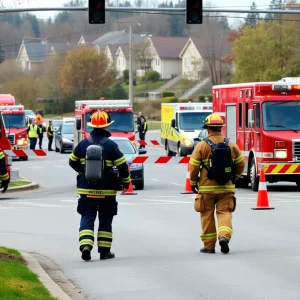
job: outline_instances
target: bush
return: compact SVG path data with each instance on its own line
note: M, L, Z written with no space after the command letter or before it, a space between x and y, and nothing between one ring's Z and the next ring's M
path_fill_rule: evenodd
M129 70L124 70L123 73L123 81L125 82L129 82Z
M128 99L128 95L127 93L120 83L118 83L114 85L111 90L112 98L113 99L117 100L118 99Z
M156 71L151 71L153 70L149 71L148 71L145 76L145 78L147 81L151 81L155 82L159 80L160 78L160 74Z
M212 95L210 94L202 94L201 96L200 94L198 98L199 102L206 102L206 99L204 98L208 98L207 100L210 102L212 102Z
M173 96L171 97L164 97L162 100L163 103L177 103L178 102L178 98Z
M140 111L141 111L146 118L146 120L156 120L160 121L161 119L161 105L162 101L160 100L147 100L141 103L134 103L134 110L136 113Z
M175 93L173 92L168 91L164 91L162 94L162 98L175 96Z

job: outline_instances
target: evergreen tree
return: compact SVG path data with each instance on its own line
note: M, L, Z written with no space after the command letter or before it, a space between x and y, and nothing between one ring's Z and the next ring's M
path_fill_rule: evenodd
M0 43L0 64L4 61L5 57L3 48L1 42Z
M259 13L253 12L249 13L248 12L247 18L245 20L245 25L248 26L257 26L259 22ZM252 6L249 8L252 10L257 10L257 7L255 1L253 1Z
M269 10L275 10L282 9L282 0L271 0L270 4L269 5ZM282 15L281 14L277 14L267 13L265 16L265 21L280 20L282 19Z
M128 98L128 94L127 93L120 83L118 83L114 85L111 90L112 95L112 99L118 100L119 99L126 99Z

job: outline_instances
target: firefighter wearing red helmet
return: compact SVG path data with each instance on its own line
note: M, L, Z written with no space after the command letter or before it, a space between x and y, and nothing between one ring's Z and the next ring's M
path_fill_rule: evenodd
M217 114L213 113L204 120L203 128L208 131L208 137L197 144L192 154L189 162L190 170L190 182L193 190L197 195L194 202L194 208L196 212L200 212L202 232L200 236L205 246L199 251L202 253L215 253L215 246L218 239L222 253L229 253L229 242L233 233L232 224L232 214L235 210L236 205L235 190L235 180L241 176L245 165L244 158L237 145L225 138L221 132L222 127L224 126L222 118ZM214 215L215 209L218 223L218 227L216 228ZM200 172L200 178L198 177Z
M108 138L112 135L105 129L114 122L106 112L98 110L91 117L88 126L94 128L91 133L91 138L83 139L75 148L69 158L69 165L78 173L77 178L77 186L80 197L78 204L77 210L81 217L79 233L79 247L82 254L82 259L87 261L91 259L91 251L94 245L94 241L96 241L100 255L100 259L110 259L115 257L115 253L110 252L113 238L112 227L113 216L117 215L117 210L118 204L116 200L117 186L117 175L113 170L113 166L117 167L119 175L122 179L124 190L128 189L130 182L130 175L127 163L125 158L115 142ZM87 180L85 164L86 164L86 156L88 147L95 143L100 143L104 149L104 156L105 162L103 170L103 178L95 182ZM94 223L98 212L99 226L98 233L94 235Z

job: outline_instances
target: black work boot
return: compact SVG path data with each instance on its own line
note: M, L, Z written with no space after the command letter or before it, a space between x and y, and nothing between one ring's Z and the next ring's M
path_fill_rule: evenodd
M91 251L90 247L86 246L85 246L82 251L82 254L81 258L86 261L92 260L91 259Z
M202 253L208 253L212 254L215 253L215 249L201 248L200 251Z
M110 251L107 253L100 253L100 260L103 260L115 258L115 254Z
M225 254L227 254L230 250L228 245L229 241L224 237L221 237L219 241L219 244L221 248L221 252Z

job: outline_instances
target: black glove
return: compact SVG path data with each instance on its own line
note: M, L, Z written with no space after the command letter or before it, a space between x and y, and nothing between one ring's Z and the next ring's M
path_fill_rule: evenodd
M10 179L6 180L3 180L1 183L1 185L2 193L5 193L8 188L9 180Z
M77 213L81 215L82 213L81 208L80 204L81 206L81 197L79 197L77 207Z
M196 185L192 185L191 187L193 192L196 194L198 194L198 186Z

